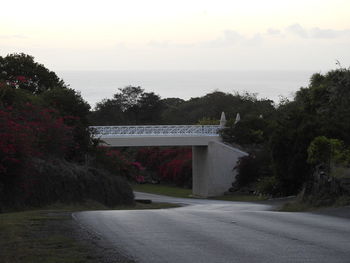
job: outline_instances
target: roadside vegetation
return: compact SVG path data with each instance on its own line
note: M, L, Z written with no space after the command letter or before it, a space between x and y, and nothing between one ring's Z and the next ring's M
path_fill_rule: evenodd
M223 111L229 119L221 134L224 141L246 151L249 155L240 159L235 169L238 173L237 177L232 179L232 187L227 189L229 195L216 198L221 200L244 201L256 201L270 197L279 197L297 195L297 201L286 206L287 210L299 210L336 205L350 204L350 69L340 67L324 74L317 73L311 76L309 86L300 88L292 100L283 99L277 104L268 99L258 99L256 94L233 94L216 91L203 96L186 100L178 98L163 98L152 92L147 92L140 87L130 86L118 89L113 97L104 99L92 109L79 93L67 85L53 72L27 54L11 54L0 58L0 222L1 247L11 247L15 250L0 250L7 262L16 262L11 254L32 255L30 249L34 246L33 258L45 253L38 241L45 239L45 249L61 250L64 242L71 242L63 237L51 240L56 234L46 234L39 229L54 229L45 227L48 223L68 220L66 215L39 211L17 212L35 208L39 209L58 203L70 205L87 202L90 206L85 209L97 209L93 204L104 207L134 207L135 203L132 188L141 191L180 197L190 197L192 184L192 152L190 148L158 147L123 148L117 149L101 147L88 126L95 125L199 124L204 125L216 124ZM79 257L80 245L71 244L73 258L78 254L79 260L71 262L89 262L89 258ZM136 208L156 208L169 207L168 204L147 205L138 203Z
M143 192L147 193L156 194L174 197L185 198L197 198L192 195L192 189L185 188L172 185L156 184L133 184L132 186L135 191ZM268 199L268 196L263 196L243 194L233 194L229 195L226 195L208 198L214 200L233 201L248 202L263 201Z
M154 194L164 195L173 197L186 198L191 198L192 196L192 189L185 188L173 186L172 185L156 184L133 184L132 186L134 190L135 191L144 192Z
M94 200L108 206L133 203L133 194L125 173L113 173L101 165L112 154L107 150L101 150L98 146L98 141L94 140L89 129L89 123L88 118L90 107L77 91L70 88L54 73L35 61L33 57L23 54L12 54L5 57L0 57L0 211L5 211L30 207L40 207L57 202L67 203L76 202L82 202L87 199Z
M221 133L225 141L238 144L244 147L251 155L241 158L236 168L238 172L237 179L230 191L235 192L246 192L276 196L298 195L298 202L292 205L303 207L319 207L335 205L339 203L339 198L344 201L340 204L349 204L350 184L350 153L349 149L350 141L350 126L347 120L350 115L350 69L340 68L322 75L318 73L311 77L309 86L301 88L296 93L294 100L290 101L285 100L275 107L273 114L266 116L249 116L241 118L241 121L235 124L231 122Z
M92 237L79 230L79 226L72 218L71 213L76 211L99 210L159 209L177 207L175 204L159 203L143 204L135 202L135 205L121 205L113 207L108 207L100 203L93 201L88 201L81 204L66 204L58 203L38 209L16 212L11 212L0 214L0 254L1 262L6 263L33 263L72 262L76 263L81 262L93 263L98 262L134 262L118 254L111 259L104 249L99 249Z

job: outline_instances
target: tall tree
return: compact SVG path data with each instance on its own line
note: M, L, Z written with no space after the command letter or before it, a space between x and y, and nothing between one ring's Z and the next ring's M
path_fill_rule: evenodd
M128 86L124 88L120 88L118 93L114 94L113 99L105 99L98 103L95 108L90 117L91 122L95 125L113 125L158 124L161 122L161 114L163 107L163 103L158 95L154 94L153 92L147 93L140 87Z
M61 88L65 87L64 82L52 71L48 70L45 66L34 61L34 57L22 53L18 54L10 54L4 57L0 57L0 81L3 81L14 88L19 88L27 90L34 94L39 94L47 90L55 88Z

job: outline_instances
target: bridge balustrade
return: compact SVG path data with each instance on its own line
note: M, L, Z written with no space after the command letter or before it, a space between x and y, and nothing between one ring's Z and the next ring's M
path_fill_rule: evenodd
M219 130L223 127L219 125L157 125L153 126L151 125L149 126L91 126L90 128L93 130L95 137L109 137L132 136L219 136Z

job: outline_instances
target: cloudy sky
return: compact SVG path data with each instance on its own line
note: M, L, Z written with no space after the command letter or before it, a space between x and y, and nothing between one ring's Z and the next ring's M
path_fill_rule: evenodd
M336 59L345 67L350 67L350 0L184 0L83 0L30 0L12 0L1 2L0 31L0 56L15 52L29 53L52 70L277 70L304 70L321 71L335 68Z

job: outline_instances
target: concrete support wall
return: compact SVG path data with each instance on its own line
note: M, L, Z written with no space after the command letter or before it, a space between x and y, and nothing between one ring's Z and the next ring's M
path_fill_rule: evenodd
M217 141L212 141L206 146L193 146L192 150L193 152L193 193L195 196L204 197L217 196L221 195L230 188L235 179L236 173L233 169L240 157L247 155L248 154L237 149Z
M220 137L218 136L155 136L149 135L147 136L127 136L113 137L105 136L100 139L104 142L103 145L113 147L129 147L138 146L136 147L143 146L202 146L207 145L211 141L220 141Z
M208 196L208 178L209 180L208 172L209 168L208 153L208 147L206 146L193 146L192 149L192 191L193 195L200 197L204 197Z

